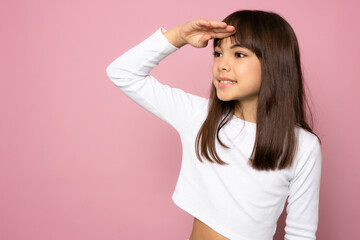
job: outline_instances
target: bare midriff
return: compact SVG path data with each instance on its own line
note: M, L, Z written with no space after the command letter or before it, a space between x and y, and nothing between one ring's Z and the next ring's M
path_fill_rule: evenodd
M192 232L189 240L230 240L227 238L215 231L204 223L198 219L194 217L194 220Z

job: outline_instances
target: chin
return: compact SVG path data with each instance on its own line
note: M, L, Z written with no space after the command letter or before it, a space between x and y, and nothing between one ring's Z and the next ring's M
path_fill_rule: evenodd
M218 99L222 101L229 101L234 100L229 96L224 96L217 94Z

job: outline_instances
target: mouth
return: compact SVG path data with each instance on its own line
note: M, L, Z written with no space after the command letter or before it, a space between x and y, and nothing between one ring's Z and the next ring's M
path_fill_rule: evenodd
M220 77L216 79L219 81L217 82L226 84L231 83L237 83L237 81L227 78L224 78Z
M225 78L224 78L218 77L220 78L217 78L218 83L218 87L221 89L229 87L235 84L237 84L237 81L231 79Z
M219 80L219 83L225 83L223 84L230 83L237 83L237 81L221 80Z

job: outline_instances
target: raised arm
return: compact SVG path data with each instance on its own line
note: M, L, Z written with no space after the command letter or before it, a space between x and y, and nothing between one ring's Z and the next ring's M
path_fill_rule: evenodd
M169 124L179 131L186 127L197 113L205 109L208 101L206 99L160 83L157 79L149 74L152 68L158 65L160 61L186 44L190 44L195 47L205 47L209 39L212 37L226 36L225 33L215 33L212 29L219 29L216 25L216 21L209 21L200 19L188 22L184 24L167 31L163 28L160 28L149 37L134 47L124 53L110 64L106 70L108 76L111 80L121 91L138 104ZM235 31L223 30L227 27L225 23L225 27L221 26L222 31L228 31L227 35L231 34Z

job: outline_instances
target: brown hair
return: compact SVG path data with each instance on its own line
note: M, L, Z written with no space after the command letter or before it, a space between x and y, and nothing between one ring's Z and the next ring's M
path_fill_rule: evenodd
M304 129L315 135L321 143L320 139L313 131L306 121L305 103L307 104L303 83L303 77L301 68L299 46L295 33L289 23L276 13L257 10L240 10L232 13L222 21L234 26L237 32L229 38L242 46L254 52L261 62L261 83L258 101L255 145L249 159L252 167L258 170L268 170L283 169L291 166L296 151L297 139L294 131L296 126ZM229 148L219 139L219 132L223 126L229 122L234 113L234 108L239 106L236 100L222 101L217 97L216 89L212 83L209 102L208 114L198 133L195 146L197 158L202 162L199 152L210 162L216 162L221 165L229 165L218 157L215 147L216 138L222 147ZM214 39L213 48L221 44L221 39ZM311 117L311 123L313 124L312 113L308 105Z

